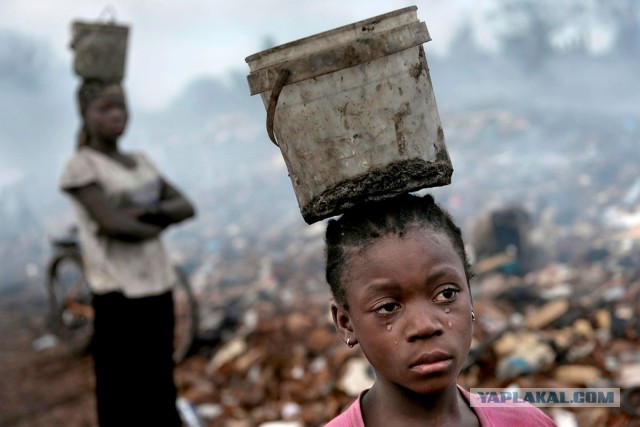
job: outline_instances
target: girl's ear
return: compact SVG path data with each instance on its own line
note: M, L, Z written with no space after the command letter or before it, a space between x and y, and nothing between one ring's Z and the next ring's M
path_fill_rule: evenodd
M350 315L347 309L333 301L332 300L330 309L333 321L340 336L345 343L348 339L350 347L357 342L357 338L354 331Z

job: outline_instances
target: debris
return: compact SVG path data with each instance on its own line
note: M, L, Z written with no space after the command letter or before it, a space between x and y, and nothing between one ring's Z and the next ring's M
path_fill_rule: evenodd
M294 421L275 421L271 422L266 422L259 425L259 427L303 427L303 426L300 422Z
M479 275L471 284L476 317L472 349L459 380L463 386L492 387L582 387L587 386L624 387L637 383L640 322L634 314L640 312L640 240L627 213L637 212L639 199L630 197L631 207L623 200L626 191L634 186L640 171L630 160L636 152L630 148L624 155L608 159L611 136L602 135L599 142L590 143L593 157L582 156L589 133L562 142L568 154L590 172L589 187L571 187L572 171L566 168L566 155L551 155L557 144L545 140L516 140L520 121L534 130L541 117L496 111L477 111L449 119L449 134L462 145L456 156L466 166L458 172L456 195L450 209L460 224L472 224L478 206L505 206L508 199L522 200L528 216L526 232L526 273L498 267ZM329 316L330 293L324 278L323 222L308 226L299 220L297 209L286 204L291 201L290 184L285 175L280 187L288 191L275 197L272 189L265 191L266 178L215 195L227 205L203 210L205 229L201 236L194 236L188 248L204 247L197 269L197 297L200 303L202 347L179 368L179 393L199 404L216 405L209 420L216 425L245 427L272 422L296 422L305 425L322 425L345 409L374 380L359 347L350 349L338 338ZM516 139L500 157L500 173L488 178L486 165L474 159L488 159L481 139L468 139L465 132L481 135L494 122ZM626 425L633 415L616 408L588 412L585 408L563 408L555 417L567 425ZM522 152L529 144L542 145L547 154L536 159L535 168L520 167ZM492 188L497 200L491 201L475 198L477 187ZM254 205L270 206L259 221L249 213ZM513 181L527 182L527 191L515 195ZM538 185L528 185L539 181L532 169L548 178ZM208 242L215 242L215 251L205 250ZM560 130L565 123L554 124Z
M218 417L223 414L224 410L222 405L216 404L206 403L208 404L202 404L197 406L197 412L200 417L205 420L212 420Z
M587 386L596 382L602 377L602 372L596 367L588 365L563 365L557 367L554 371L554 378L564 383L577 386Z
M627 388L640 387L640 361L639 363L627 364L621 366L618 375L618 385L622 388Z
M567 410L560 408L552 408L551 415L553 419L556 423L558 427L580 427L577 418L575 414Z
M221 366L244 353L247 347L245 342L242 337L238 337L231 341L224 347L217 352L215 356L211 361L207 369L211 371L214 371L221 367Z
M348 360L345 367L345 371L338 383L338 388L344 391L351 396L358 396L362 390L369 388L373 385L374 379L369 373L371 368L367 360L362 358L353 358Z
M204 427L193 404L183 397L178 397L176 404L181 418L187 427Z
M556 356L553 350L546 342L542 341L536 336L532 334L523 334L517 338L516 345L508 354L499 361L496 370L497 377L503 380L508 380L524 374L529 374L539 372L554 361Z
M539 329L544 327L555 320L559 318L562 314L566 313L569 307L569 301L566 299L558 299L550 302L528 315L525 321L525 326L526 326L532 329Z
M33 341L32 346L35 351L41 351L53 347L57 345L59 341L55 335L51 334L47 334L40 337Z

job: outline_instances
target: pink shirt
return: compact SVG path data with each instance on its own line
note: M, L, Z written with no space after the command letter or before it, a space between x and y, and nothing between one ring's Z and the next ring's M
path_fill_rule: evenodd
M510 427L514 426L525 427L529 426L534 427L552 427L558 425L539 409L530 405L525 407L472 407L482 427ZM360 401L362 397L367 390L364 390L353 404L344 412L324 426L327 427L365 427L360 405ZM470 401L479 402L479 396L472 394L458 386L458 388L468 403Z

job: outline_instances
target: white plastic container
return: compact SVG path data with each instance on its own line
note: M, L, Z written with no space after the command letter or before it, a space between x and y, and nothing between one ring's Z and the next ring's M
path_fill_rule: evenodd
M272 141L279 146L286 164L303 218L310 223L335 215L357 204L423 188L450 184L453 170L446 148L426 59L422 45L430 39L425 23L417 20L417 8L413 6L361 21L266 50L246 58L250 71L248 78L251 94L261 94L267 113L267 130Z

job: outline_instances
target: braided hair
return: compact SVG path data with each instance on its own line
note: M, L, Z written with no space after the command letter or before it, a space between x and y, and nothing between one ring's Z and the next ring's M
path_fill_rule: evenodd
M473 276L472 269L467 256L460 228L454 222L451 216L435 202L431 194L423 197L409 194L404 194L382 201L366 203L352 209L337 219L330 220L327 227L325 239L326 245L326 278L336 303L348 309L343 282L344 268L348 258L353 252L363 250L381 237L392 234L401 237L414 228L424 228L445 233L450 239L463 264L468 284Z

